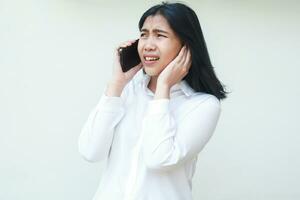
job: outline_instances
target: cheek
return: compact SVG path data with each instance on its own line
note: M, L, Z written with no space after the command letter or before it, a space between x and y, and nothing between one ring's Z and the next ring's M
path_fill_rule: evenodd
M164 50L165 58L166 62L171 62L178 54L180 50L180 49L176 47L172 47Z
M142 57L142 44L139 40L137 51L138 49L138 53L140 57L141 59Z
M169 40L171 41L166 41L166 43L162 45L161 46L161 50L163 50L165 57L168 61L170 61L174 59L178 54L181 49L181 45L179 41L175 40Z

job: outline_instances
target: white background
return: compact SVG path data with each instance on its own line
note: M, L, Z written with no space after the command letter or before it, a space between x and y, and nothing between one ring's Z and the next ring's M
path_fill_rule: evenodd
M138 37L138 20L145 10L159 1L137 1L65 0L56 1L44 0L0 0L0 200L91 200L97 189L104 163L88 163L77 153L77 139L83 124L91 110L97 102L111 74L113 49L122 41ZM300 139L299 116L300 110L299 67L300 3L296 1L224 1L194 0L185 2L197 12L203 30L213 65L219 78L231 93L226 100L222 102L222 113L214 135L199 156L197 170L194 179L193 192L195 200L293 200L300 199L299 185L300 179Z

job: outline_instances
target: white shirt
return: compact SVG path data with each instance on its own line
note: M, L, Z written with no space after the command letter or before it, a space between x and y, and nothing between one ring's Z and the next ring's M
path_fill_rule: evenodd
M154 99L154 93L147 88L150 78L140 70L124 89L120 97L108 97L103 93L99 102L90 114L78 139L79 152L88 162L95 162L106 160L104 172L97 191L92 200L192 200L192 178L194 174L198 155L213 134L215 128L221 112L220 101L214 96L206 93L195 92L184 80L173 86L170 91L170 99Z

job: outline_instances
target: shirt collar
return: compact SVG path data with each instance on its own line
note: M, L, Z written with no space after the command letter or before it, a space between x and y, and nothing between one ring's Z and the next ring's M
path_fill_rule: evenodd
M186 96L190 96L194 94L195 93L194 89L191 88L187 82L188 81L182 80L180 82L172 86L170 90L170 94L172 97L172 94L177 92L182 91ZM143 69L142 69L138 72L137 77L137 81L139 85L140 83L142 87L147 93L148 94L153 96L153 92L147 87L149 83L150 79L150 76L147 74L143 73Z

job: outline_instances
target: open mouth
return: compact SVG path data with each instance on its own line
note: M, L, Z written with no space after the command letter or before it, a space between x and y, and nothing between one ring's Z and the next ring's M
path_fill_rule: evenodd
M152 62L150 61L155 61L159 60L159 57L158 57L144 56L144 60L147 61Z

